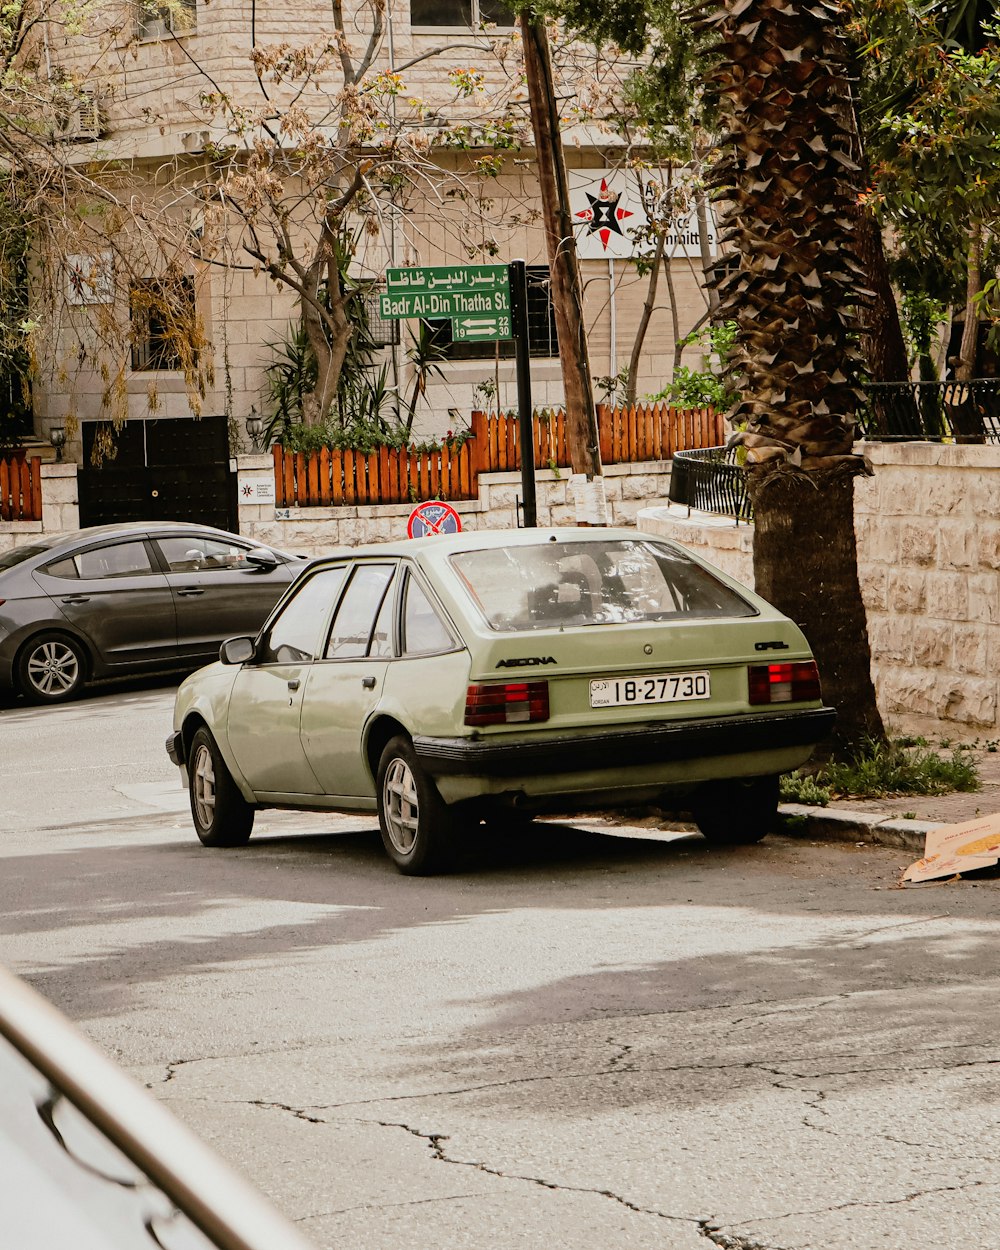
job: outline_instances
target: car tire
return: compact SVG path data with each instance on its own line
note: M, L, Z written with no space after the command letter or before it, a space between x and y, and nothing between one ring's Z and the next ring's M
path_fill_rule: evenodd
M758 842L773 829L776 821L779 796L779 778L775 776L726 780L707 783L698 790L691 804L692 814L699 829L710 843L722 845L744 845Z
M192 816L196 832L203 845L211 847L232 847L245 845L249 841L255 814L253 806L244 799L230 773L209 730L202 726L194 734L188 758L189 793Z
M442 801L433 781L420 766L411 742L407 737L400 735L391 739L382 752L377 773L377 797L380 829L384 849L399 871L406 875L430 875L447 870L453 862L457 832L460 822L457 813Z
M80 693L87 676L87 656L83 646L68 635L57 632L46 632L33 637L19 652L15 668L15 683L18 690L29 703L42 705L68 701Z

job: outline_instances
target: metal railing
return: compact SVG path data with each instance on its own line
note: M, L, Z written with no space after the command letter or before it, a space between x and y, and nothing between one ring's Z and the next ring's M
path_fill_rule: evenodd
M940 441L1000 443L1000 379L975 379L968 381L870 383L864 387L866 402L858 413L858 436L871 441Z
M858 413L857 437L872 441L924 441L1000 444L1000 379L976 379L966 382L909 382L868 384L865 388L866 402ZM672 502L739 520L752 521L752 510L747 492L745 471L736 461L736 452L723 446L674 452L668 496Z
M752 520L752 511L747 491L745 470L736 460L737 451L721 447L708 448L675 452L671 464L671 474L668 495L670 501L694 509L733 517L736 522Z

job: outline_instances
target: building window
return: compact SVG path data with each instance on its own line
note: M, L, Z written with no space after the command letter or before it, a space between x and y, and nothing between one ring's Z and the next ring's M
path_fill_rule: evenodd
M162 39L172 35L181 36L193 33L196 27L197 0L173 0L168 4L161 4L153 0L139 0L136 12L136 26L138 37L144 40Z
M132 369L136 371L177 370L190 369L197 363L196 340L196 313L194 283L190 276L168 279L147 279L133 286L130 301L132 356Z
M512 28L516 21L514 11L500 0L410 0L411 28L479 28L483 25L490 24L503 28Z
M382 318L380 308L379 291L373 283L363 289L360 296L364 333L370 341L371 346L379 348L399 345L401 341L401 323L399 319Z
M527 312L529 355L536 357L556 357L559 353L548 266L526 266L527 286ZM443 348L448 360L472 360L493 359L499 354L500 358L511 358L515 355L513 340L457 341L453 339L451 319L433 320L428 319L427 323L433 334L435 344Z

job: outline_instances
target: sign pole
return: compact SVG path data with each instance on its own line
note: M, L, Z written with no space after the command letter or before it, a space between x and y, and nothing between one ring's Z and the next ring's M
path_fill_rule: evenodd
M523 259L510 261L509 276L511 303L511 318L515 349L522 487L522 508L525 527L537 527L533 425L533 407L531 393L527 309L527 290L526 267Z

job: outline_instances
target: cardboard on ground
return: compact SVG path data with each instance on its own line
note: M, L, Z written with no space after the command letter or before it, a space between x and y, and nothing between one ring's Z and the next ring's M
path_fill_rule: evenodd
M996 864L1000 858L1000 813L980 817L964 823L939 826L927 832L923 858L911 865L902 876L905 881L919 882L962 873Z

